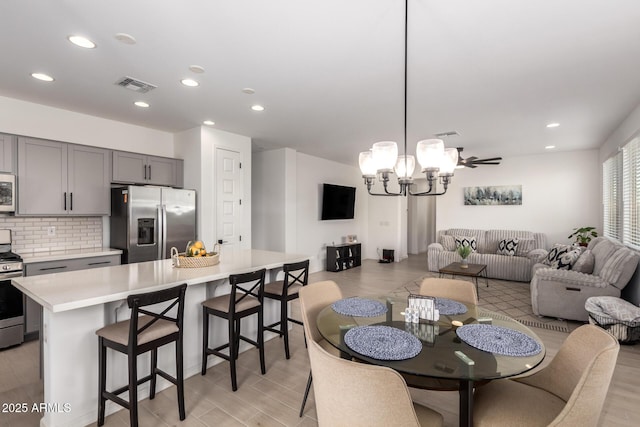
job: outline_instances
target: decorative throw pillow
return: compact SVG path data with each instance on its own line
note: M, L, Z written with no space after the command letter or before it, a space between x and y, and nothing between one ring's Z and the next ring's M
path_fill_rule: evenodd
M520 239L519 238L518 243L516 250L516 256L527 256L528 253L535 248L535 240L533 239Z
M443 235L441 238L441 243L445 251L453 251L457 250L455 241L454 236L450 235Z
M587 274L592 274L594 268L595 262L595 258L591 250L587 250L583 251L579 258L576 261L571 268L572 270L580 272Z
M467 246L471 247L472 252L476 252L477 250L477 242L475 237L459 236L455 236L455 242L456 250L461 246Z
M577 260L581 254L582 250L571 245L554 244L543 263L553 268L569 270Z
M511 238L502 240L498 243L498 247L497 254L511 256L515 256L519 242L517 238Z

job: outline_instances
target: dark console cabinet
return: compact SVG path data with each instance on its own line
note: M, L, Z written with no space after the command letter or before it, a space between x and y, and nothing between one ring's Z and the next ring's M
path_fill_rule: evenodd
M347 243L342 245L327 246L326 266L326 270L336 272L345 270L351 268L361 266L361 243Z

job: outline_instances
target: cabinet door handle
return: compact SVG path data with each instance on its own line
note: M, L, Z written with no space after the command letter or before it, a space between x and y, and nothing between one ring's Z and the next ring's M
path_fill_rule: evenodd
M66 212L67 208L67 194L65 191L63 196L64 202L64 209Z
M70 196L70 209L72 212L73 208L73 194L71 191Z
M100 262L95 262L89 263L87 264L91 266L96 265L100 265L109 264L112 262L110 261L104 261Z
M148 165L148 179L151 180L151 165Z
M64 269L68 267L66 266L58 266L54 267L40 268L39 271L43 271L54 270Z

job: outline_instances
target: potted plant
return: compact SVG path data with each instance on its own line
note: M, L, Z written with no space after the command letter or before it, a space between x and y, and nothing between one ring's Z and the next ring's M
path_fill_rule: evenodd
M472 250L471 246L461 245L457 248L457 252L461 257L462 259L461 264L461 268L468 268L468 264L467 257L471 254Z
M576 242L581 246L587 246L591 239L597 237L598 235L597 231L596 231L595 227L591 227L587 227L575 228L572 234L569 235L568 238L575 238Z

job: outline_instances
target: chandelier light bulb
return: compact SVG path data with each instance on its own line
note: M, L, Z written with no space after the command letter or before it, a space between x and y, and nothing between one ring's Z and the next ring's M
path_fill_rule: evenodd
M375 177L377 171L377 167L373 159L372 152L371 150L359 153L359 164L361 172L364 177Z
M402 155L399 156L395 166L395 172L399 179L406 178L412 178L415 168L415 157L412 155Z
M398 156L398 150L396 142L390 141L383 141L372 144L372 156L378 172L391 172L395 166Z
M453 174L458 162L458 150L455 148L445 148L444 153L440 167L439 173L440 175L449 174Z
M422 140L417 143L416 152L418 160L423 170L426 169L436 169L440 168L444 154L444 142L440 139L429 139L425 140Z

